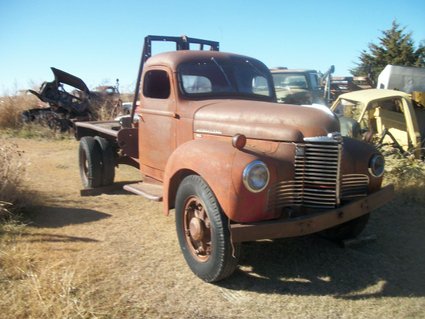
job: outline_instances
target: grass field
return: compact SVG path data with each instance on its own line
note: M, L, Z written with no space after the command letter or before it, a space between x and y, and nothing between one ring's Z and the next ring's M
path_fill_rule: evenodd
M80 183L77 162L77 142L71 139L55 140L13 138L8 136L7 141L14 144L23 151L22 158L26 165L25 192L31 192L34 202L24 215L26 227L11 221L2 225L0 231L0 318L425 318L425 212L420 185L412 181L401 183L397 198L391 204L373 213L364 235L375 235L377 240L358 247L344 248L316 236L308 236L303 238L252 242L244 244L239 268L231 278L218 284L206 284L193 275L185 263L177 243L173 216L163 217L161 205L121 191L93 197L79 196ZM118 180L136 180L140 177L134 169L122 167L118 171ZM398 166L393 174L399 182L406 175Z

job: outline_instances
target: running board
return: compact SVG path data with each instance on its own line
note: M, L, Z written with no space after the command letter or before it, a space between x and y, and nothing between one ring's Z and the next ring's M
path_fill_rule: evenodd
M124 185L123 189L130 192L135 194L140 195L148 199L155 201L162 201L163 197L163 186L160 184L156 184L144 182L141 182L137 183Z

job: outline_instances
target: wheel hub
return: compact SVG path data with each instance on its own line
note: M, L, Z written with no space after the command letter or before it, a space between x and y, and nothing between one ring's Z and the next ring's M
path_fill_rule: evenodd
M199 241L204 237L205 227L205 223L201 219L197 217L193 217L190 221L189 228L190 235L194 240Z

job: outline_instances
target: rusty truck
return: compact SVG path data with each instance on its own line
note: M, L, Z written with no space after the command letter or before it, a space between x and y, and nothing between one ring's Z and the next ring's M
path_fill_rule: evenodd
M162 201L164 214L169 215L174 209L177 237L184 257L189 267L198 277L207 282L215 282L230 276L237 267L242 242L300 236L316 233L335 240L341 240L357 236L364 228L372 211L388 202L393 196L392 185L382 187L384 159L374 146L346 137L341 137L338 118L327 107L278 104L270 71L263 63L253 58L219 51L219 42L185 37L146 36L144 44L131 115L118 121L76 122L76 137L79 141L79 165L83 186L88 189L101 188L113 183L116 166L124 164L139 168L142 182L124 185L124 189L152 200ZM152 55L152 44L156 41L170 41L176 48L172 51Z

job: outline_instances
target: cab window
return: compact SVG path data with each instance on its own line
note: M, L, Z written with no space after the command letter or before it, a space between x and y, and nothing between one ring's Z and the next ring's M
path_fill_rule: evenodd
M170 80L167 72L163 70L153 70L145 73L143 84L143 96L150 98L163 99L167 99L170 95Z

